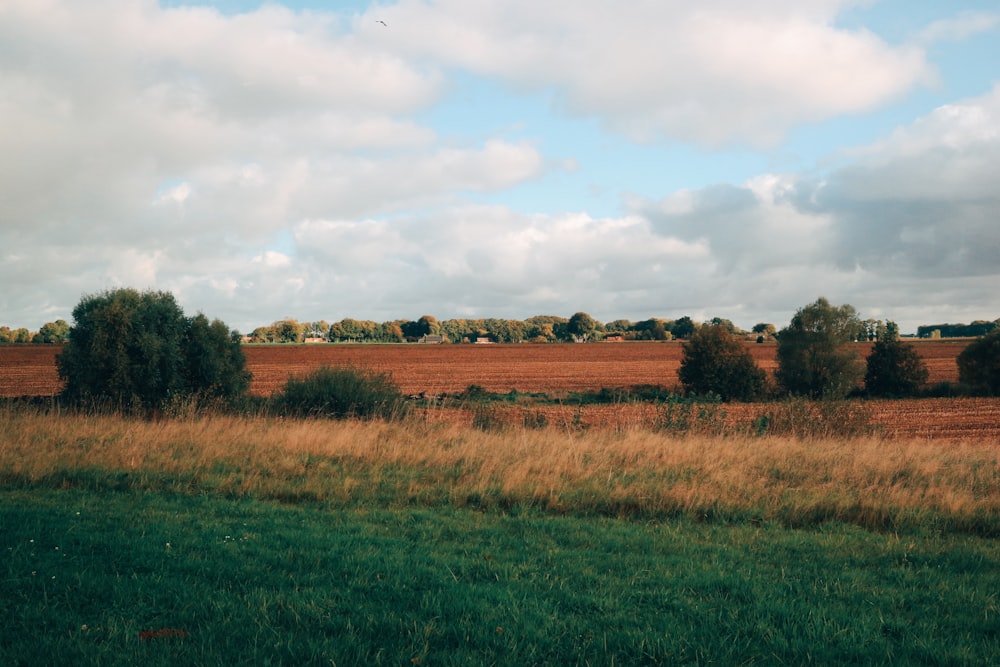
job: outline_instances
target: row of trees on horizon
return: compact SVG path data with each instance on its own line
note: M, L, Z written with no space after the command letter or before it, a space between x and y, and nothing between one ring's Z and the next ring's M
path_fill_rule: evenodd
M245 363L240 336L218 319L210 321L203 313L187 318L170 293L120 289L84 298L73 311L74 325L57 362L59 375L65 382L63 398L78 403L109 402L114 405L159 409L171 401L195 396L195 400L232 400L245 397L251 377ZM778 367L772 382L754 360L741 337L723 321L694 326L683 343L683 356L677 376L687 396L715 396L722 400L753 401L789 395L815 399L839 399L857 392L862 379L867 396L918 396L929 375L913 344L900 340L892 323L886 323L873 347L849 345L866 327L850 304L835 306L822 297L798 310L789 324L776 334ZM957 358L961 391L983 395L1000 395L1000 328L968 344ZM586 336L598 327L578 314L564 323L571 335ZM325 401L337 399L344 386L340 374L326 378L339 389L321 388ZM355 395L367 392L368 379L360 383L349 377L350 392ZM670 377L663 377L667 386L674 384ZM868 350L863 361L859 351Z
M331 324L324 320L309 322L288 318L255 329L240 340L247 343L296 343L320 340L335 343L396 343L423 339L428 336L439 336L442 343L474 342L485 339L495 343L513 343L582 342L603 340L611 337L633 341L688 340L694 332L705 325L721 326L734 335L743 336L762 342L777 336L778 331L774 324L761 322L753 326L750 331L742 330L727 319L716 317L700 323L687 316L676 319L651 318L639 321L621 319L602 323L583 311L568 317L540 315L521 320L490 318L437 320L434 316L424 315L415 320L395 320L383 322L345 318ZM44 324L37 332L0 326L0 344L58 344L67 341L71 327L64 319ZM919 338L979 337L1000 327L999 319L992 321L978 320L968 324L921 325L916 332ZM899 333L893 322L855 317L850 339L874 341Z

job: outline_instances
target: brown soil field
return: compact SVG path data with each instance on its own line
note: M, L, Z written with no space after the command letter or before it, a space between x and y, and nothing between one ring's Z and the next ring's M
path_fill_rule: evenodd
M245 345L248 369L253 373L252 393L266 396L280 387L289 377L301 375L321 365L354 365L390 373L405 394L434 394L459 392L473 383L493 392L540 392L555 394L571 391L642 385L678 386L677 372L682 356L682 346L679 342L649 343L478 345L330 345ZM45 396L57 394L61 388L54 361L61 347L47 345L0 345L0 396ZM921 341L914 343L930 372L929 384L958 380L956 357L969 341ZM775 344L746 344L759 366L771 374L777 366ZM866 356L871 346L858 344L858 356Z
M248 368L253 373L252 393L269 396L288 379L322 365L355 365L390 374L404 393L434 395L459 392L474 384L492 392L545 393L555 397L567 392L644 385L676 386L683 345L677 342L651 343L475 345L254 345L244 346ZM893 435L940 438L968 437L1000 440L1000 399L929 399L870 402L877 421ZM54 360L61 347L42 345L0 345L0 396L52 396L61 390ZM968 340L915 341L915 345L930 371L929 384L957 381L956 355L968 344ZM747 347L761 368L772 374L776 367L776 345L748 343ZM642 418L627 411L612 416L604 406L586 408L592 423L628 423ZM858 355L864 358L871 346L858 343Z

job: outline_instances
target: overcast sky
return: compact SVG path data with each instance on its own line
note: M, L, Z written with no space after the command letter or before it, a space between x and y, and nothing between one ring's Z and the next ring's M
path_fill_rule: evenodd
M719 316L748 329L758 321L785 326L795 310L822 295L867 317L896 320L905 334L924 324L1000 318L1000 9L995 0L632 0L402 0L398 2L129 0L0 0L0 325L32 328L70 315L81 296L120 286L172 291L187 314L203 313L244 331L288 317L304 320L506 317L587 312L599 320Z

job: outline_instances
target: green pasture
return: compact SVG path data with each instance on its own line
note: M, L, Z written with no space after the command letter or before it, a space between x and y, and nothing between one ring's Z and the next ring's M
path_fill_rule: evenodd
M688 519L655 522L546 514L538 510L362 506L352 507L136 490L107 491L38 487L0 490L0 665L538 665L815 664L1000 665L1000 549L995 539L933 532L880 533L832 522L799 531L772 525L701 523Z

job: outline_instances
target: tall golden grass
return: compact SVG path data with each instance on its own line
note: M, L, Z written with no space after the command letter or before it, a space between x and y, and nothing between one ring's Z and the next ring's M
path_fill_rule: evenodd
M645 429L576 431L556 428L509 428L491 433L452 423L410 419L398 422L335 421L213 416L151 422L110 416L50 415L10 409L0 412L0 483L8 485L111 485L294 500L312 500L338 504L406 503L513 507L529 505L550 511L662 518L680 516L719 520L775 521L787 525L811 525L831 519L882 529L912 527L1000 534L1000 448L994 443L858 438L853 439L671 435Z

